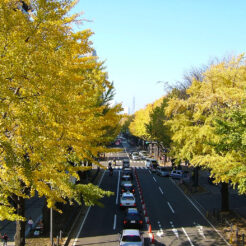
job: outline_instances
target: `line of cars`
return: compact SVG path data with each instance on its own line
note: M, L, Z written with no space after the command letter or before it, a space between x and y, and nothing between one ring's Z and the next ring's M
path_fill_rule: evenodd
M141 210L137 208L136 194L136 190L133 182L134 178L133 171L130 165L129 159L124 159L122 164L122 168L120 186L120 209L125 210L125 215L123 221L123 230L120 234L119 243L120 246L134 245L139 246L144 246L144 239L141 230L143 227L143 218Z
M152 173L155 173L160 176L165 177L171 177L174 179L181 179L186 180L184 179L189 179L189 173L185 171L176 169L172 170L171 167L160 166L157 161L158 160L148 158L146 159L145 160L145 166L150 169Z

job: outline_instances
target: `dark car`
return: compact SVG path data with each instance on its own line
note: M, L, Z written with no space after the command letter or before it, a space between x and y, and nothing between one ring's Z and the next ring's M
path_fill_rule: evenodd
M121 193L127 192L128 191L134 194L135 193L135 189L134 186L131 181L121 181L120 189L121 187Z
M159 166L157 162L153 162L150 164L150 168L151 172L156 173L157 169L158 165Z
M121 177L121 181L132 181L132 176L129 174L123 174Z
M130 167L130 163L129 159L123 159L122 164L122 168L124 169L125 168L129 168Z
M127 175L131 176L132 179L133 177L133 173L131 168L130 167L128 168L124 168L122 171L122 176Z
M126 214L124 218L123 223L124 228L133 229L141 229L143 226L143 220L142 216L138 210L137 208L128 208Z

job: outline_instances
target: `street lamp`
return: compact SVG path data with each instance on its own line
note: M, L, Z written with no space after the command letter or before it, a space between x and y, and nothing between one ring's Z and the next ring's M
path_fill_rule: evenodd
M50 211L50 238L51 246L53 246L53 242L54 244L53 239L53 209L51 206Z

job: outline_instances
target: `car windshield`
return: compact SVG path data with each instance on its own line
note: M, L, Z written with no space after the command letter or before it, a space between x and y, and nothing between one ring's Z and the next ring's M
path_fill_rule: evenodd
M141 240L141 238L139 236L135 235L126 235L122 237L122 241L127 242L140 242Z
M163 168L162 166L161 171L168 171L168 169L164 167Z
M140 218L139 214L127 214L127 217L126 215L127 220L139 220Z
M130 196L126 196L124 197L123 195L122 200L134 200L134 198Z

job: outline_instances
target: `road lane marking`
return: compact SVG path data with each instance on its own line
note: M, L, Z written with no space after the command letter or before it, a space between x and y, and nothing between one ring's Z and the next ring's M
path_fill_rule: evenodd
M119 191L120 177L120 171L117 173L119 173L118 178L117 190L116 201L116 206L118 203Z
M174 227L173 223L171 220L170 222L172 229L173 232L178 239L179 237L178 230L175 228Z
M170 179L171 181L176 187L187 199L194 207L207 222L216 232L224 241L228 246L232 245L227 242L227 241L214 226L205 216L199 209L192 201L182 190L180 187L178 187L176 183L171 179Z
M155 182L157 182L154 176L153 178Z
M191 246L195 246L194 245L191 240L184 228L182 226L182 229L187 238L190 243Z
M76 244L78 240L78 238L82 230L88 215L91 208L91 205L87 210L87 211L81 225L77 234L74 241L73 246L76 246ZM99 188L100 186L102 181L105 174L105 169L104 171L98 185Z
M167 203L168 205L173 214L175 213L175 212L170 203L168 201Z
M161 223L159 222L161 221L156 222L158 223L159 229L156 234L158 237L162 237L163 234L164 236L164 234Z
M115 213L114 218L113 230L117 229L116 228L117 215Z
M195 223L197 222L192 223L195 225L199 234L205 239L206 239L205 234L204 236L203 226L200 226L202 225Z
M148 170L151 175L151 172L148 168Z
M159 189L163 196L164 193L161 188L160 186Z

